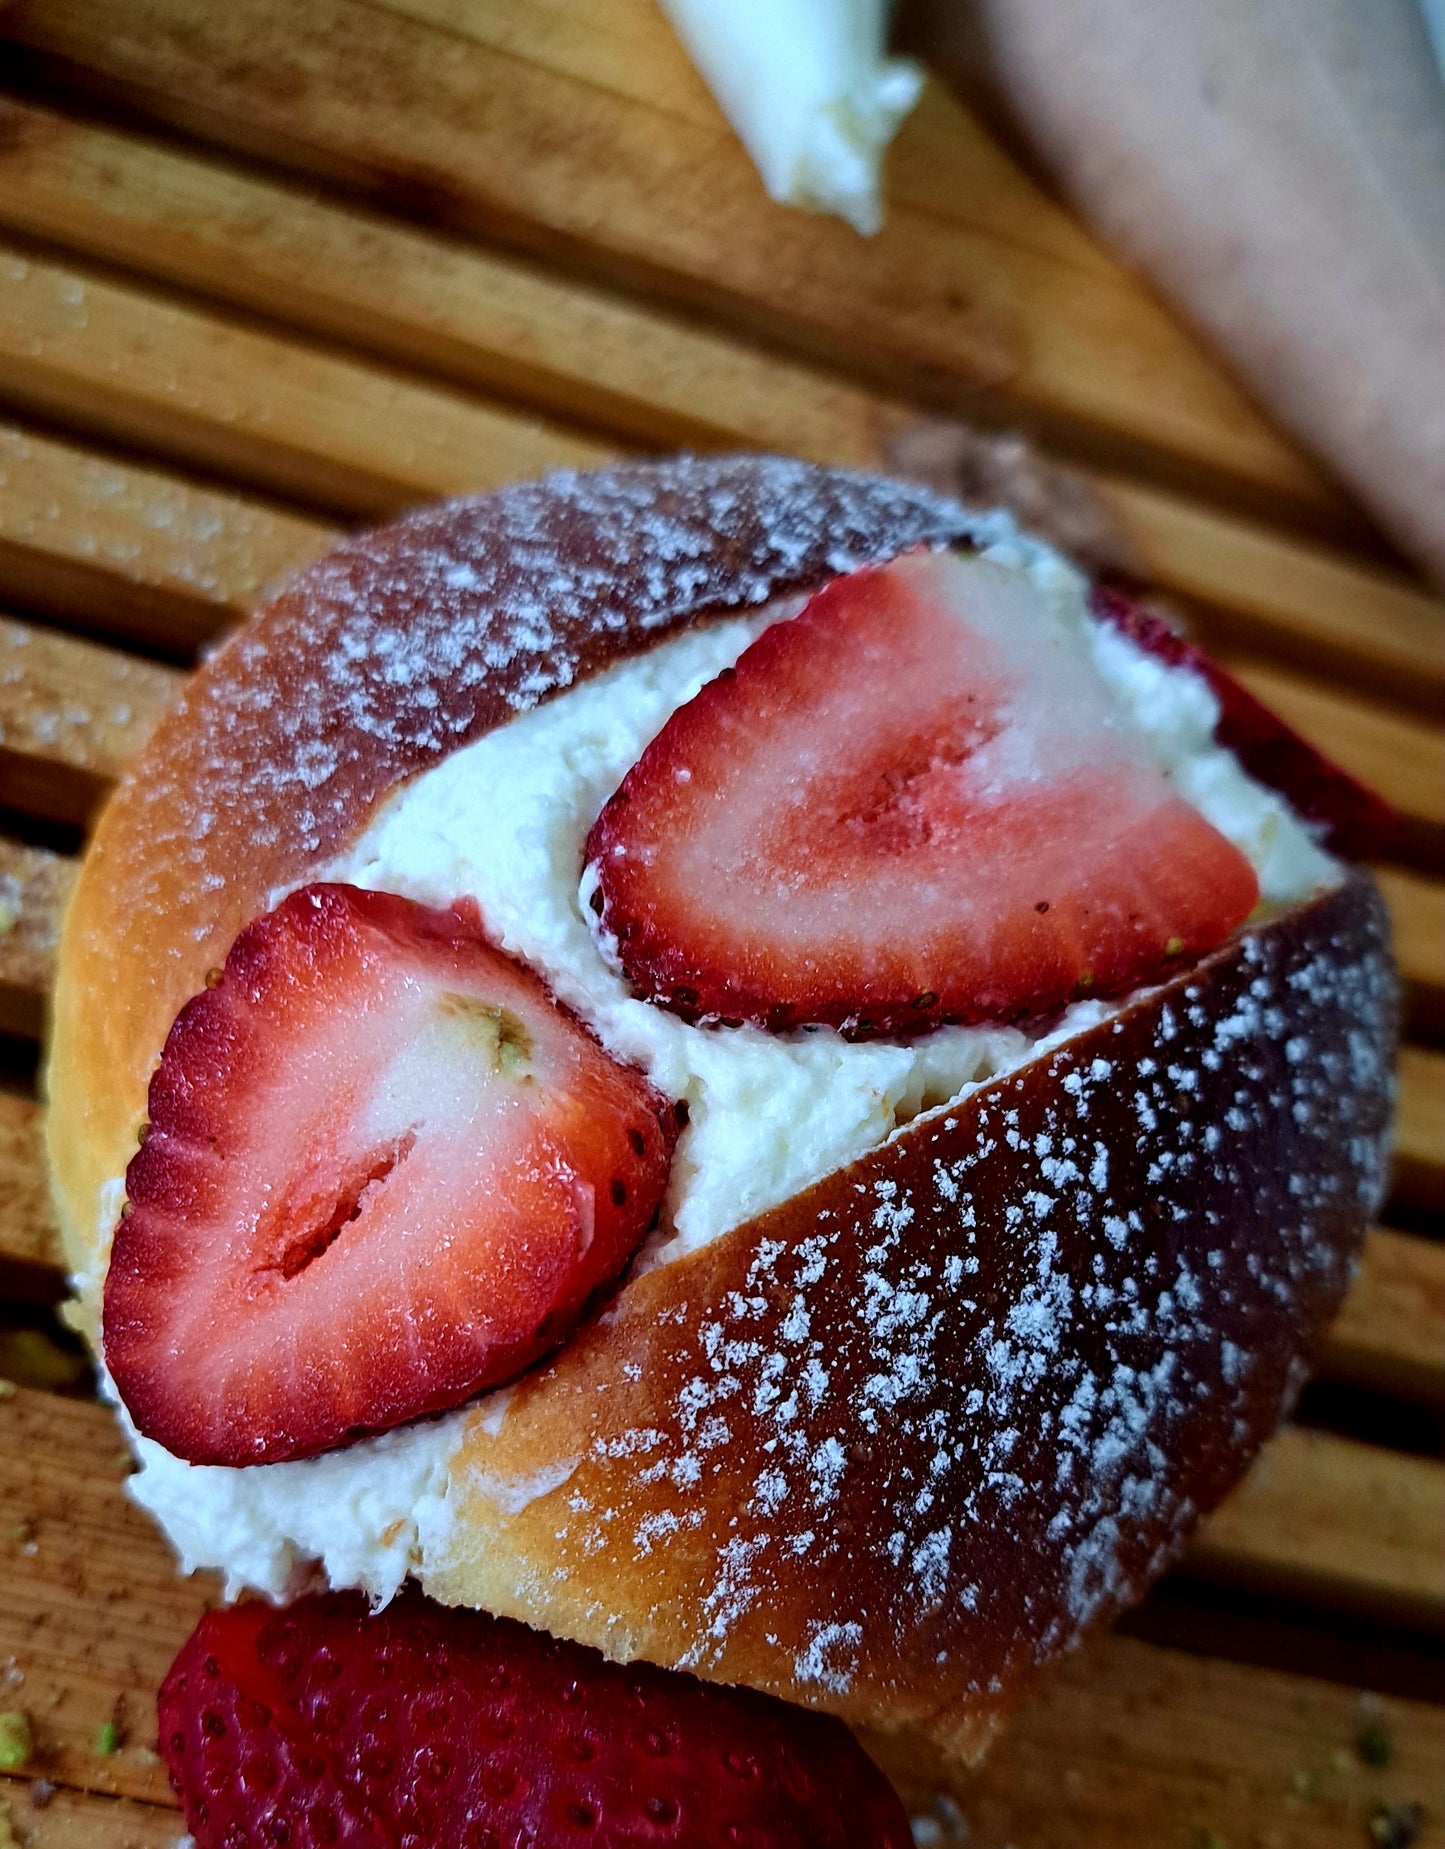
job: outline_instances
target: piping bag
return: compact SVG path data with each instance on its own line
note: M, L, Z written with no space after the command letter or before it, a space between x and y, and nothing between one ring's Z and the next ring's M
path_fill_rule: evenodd
M889 8L883 0L662 0L664 10L749 153L769 194L780 203L839 214L864 235L877 231L883 221L879 176L883 151L922 90L923 72L912 60L885 55Z

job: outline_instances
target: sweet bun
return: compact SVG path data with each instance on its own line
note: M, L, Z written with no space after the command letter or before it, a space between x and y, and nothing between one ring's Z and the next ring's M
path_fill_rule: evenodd
M872 1736L914 1734L951 1759L970 1755L1038 1669L1139 1593L1242 1472L1291 1397L1337 1304L1383 1182L1395 1000L1382 903L1367 878L1350 873L1332 890L1248 927L1200 963L691 1255L635 1276L549 1361L470 1416L448 1480L448 1545L417 1562L424 1588L629 1657L638 1655L833 1711ZM969 542L971 517L920 488L776 459L738 457L649 463L553 480L427 511L355 540L289 582L200 671L107 807L79 880L61 945L50 1072L50 1159L71 1265L98 1278L153 1071L172 1021L248 922L343 851L394 787L520 713L670 634L917 547Z

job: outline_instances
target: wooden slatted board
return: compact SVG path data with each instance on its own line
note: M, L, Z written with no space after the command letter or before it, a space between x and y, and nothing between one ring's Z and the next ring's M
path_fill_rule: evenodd
M69 1847L173 1844L180 1827L151 1739L155 1682L214 1586L177 1580L161 1542L123 1494L126 1455L108 1414L73 1383L50 1316L65 1290L44 1181L34 1071L59 923L85 829L195 656L279 574L320 554L346 526L427 499L643 449L762 447L991 485L1104 565L1156 586L1254 689L1396 804L1407 822L1397 860L1380 868L1408 999L1392 1199L1296 1418L1139 1614L1073 1659L921 1838L1018 1849L1279 1849L1408 1841L1445 1846L1445 1560L1445 1250L1434 1218L1445 1197L1445 612L1338 490L1274 431L1212 357L935 86L890 159L888 227L876 241L773 207L648 0L0 0L0 1363L23 1382L0 1388L0 1707L28 1715L35 1754L0 1780L0 1838Z

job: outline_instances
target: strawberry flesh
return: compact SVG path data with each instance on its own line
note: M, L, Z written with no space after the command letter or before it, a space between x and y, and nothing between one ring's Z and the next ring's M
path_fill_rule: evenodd
M473 906L434 911L394 895L323 884L299 890L239 935L216 982L181 1009L150 1087L150 1123L127 1174L127 1206L116 1232L105 1290L103 1327L106 1364L138 1429L190 1462L241 1465L306 1456L456 1405L527 1366L574 1327L591 1295L618 1275L648 1230L664 1190L677 1131L675 1114L640 1074L617 1063L532 974L488 941Z
M644 1664L616 1665L590 1650L478 1612L443 1608L409 1591L373 1617L355 1595L308 1597L281 1613L255 1603L207 1614L180 1652L159 1693L159 1742L198 1849L285 1844L288 1849L409 1849L653 1845L665 1849L912 1849L902 1804L840 1721L748 1691L708 1684Z
M768 627L736 663L673 715L603 810L587 842L601 930L638 992L688 1017L755 1021L777 1030L808 1022L908 1035L947 1021L1016 1020L1050 1013L1079 995L1121 993L1215 947L1251 912L1259 891L1247 859L1176 793L1092 666L1086 637L1060 619L1023 576L977 558L921 552L832 581L794 618Z
M1218 742L1232 751L1250 776L1283 795L1326 847L1348 859L1363 860L1387 855L1398 845L1400 819L1390 806L1311 745L1192 642L1138 604L1114 590L1097 588L1092 599L1094 612L1146 652L1169 664L1189 668L1206 680L1219 703L1220 715L1213 734Z

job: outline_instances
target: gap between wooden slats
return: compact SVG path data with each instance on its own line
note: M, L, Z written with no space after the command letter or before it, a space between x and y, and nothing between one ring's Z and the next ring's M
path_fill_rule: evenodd
M1400 813L1412 848L1424 865L1438 870L1445 841L1445 730L1416 718L1384 711L1373 703L1271 667L1225 653L1222 660L1254 694L1317 747L1368 786L1387 796Z
M538 9L504 50L349 0L309 7L304 28L259 0L216 8L201 0L138 0L118 14L105 0L33 0L0 16L0 32L84 72L84 83L221 144L371 189L406 210L526 247L706 309L720 319L968 412L1029 418L1082 450L1141 460L1230 494L1340 522L1341 499L1266 426L1235 385L1152 296L1092 244L946 95L932 86L892 154L890 221L877 240L861 241L840 224L775 208L711 104L696 121L648 101L687 67L659 15L629 48L643 90L623 97L547 65L550 11ZM617 12L603 0L590 13L599 45Z
M36 1100L0 1091L0 1298L54 1303L66 1294L65 1263L50 1197L44 1157L44 1110Z
M1244 1585L1364 1610L1433 1629L1445 1628L1445 1589L1440 1568L1440 1541L1445 1532L1445 1464L1317 1431L1286 1426L1266 1448L1245 1480L1203 1527L1188 1551L1189 1569Z
M1445 1243L1377 1226L1368 1233L1360 1270L1330 1331L1320 1362L1320 1371L1330 1378L1407 1399L1445 1405Z
M1395 868L1376 867L1373 872L1390 910L1394 951L1406 991L1407 1029L1437 1039L1445 1030L1445 886Z
M37 1805L34 1779L23 1775L0 1777L0 1807L7 1807L15 1841L30 1849L176 1849L181 1823L172 1804L151 1803L64 1788L43 1796Z
M1445 1208L1445 1053L1407 1045L1400 1049L1398 1068L1399 1089L1396 1110L1394 1167L1391 1190L1398 1198L1427 1208Z
M1423 1799L1438 1832L1440 1709L1400 1700L1366 1706L1348 1689L1234 1664L1204 1661L1127 1638L1099 1637L1020 1713L984 1771L959 1789L981 1825L1044 1849L1074 1849L1083 1830L1093 1840L1187 1843L1206 1826L1244 1843L1271 1827L1298 1824L1301 1844L1355 1846L1375 1803ZM153 1691L213 1586L208 1580L181 1582L157 1533L119 1490L128 1459L106 1409L22 1391L0 1403L0 1500L28 1527L25 1541L10 1539L0 1645L23 1678L8 1699L31 1713L46 1776L61 1784L167 1803L164 1772L150 1755ZM1352 1757L1353 1738L1367 1715L1380 1716L1395 1749L1388 1774L1370 1774ZM96 1729L114 1716L118 1699L127 1745L106 1759L94 1752ZM1290 1798L1296 1777L1312 1767L1328 1779L1306 1810ZM1041 1763L1049 1765L1048 1793L1022 1771Z
M0 1032L37 1039L44 1026L47 1001L53 981L61 924L76 871L76 862L49 850L0 838Z
M178 671L41 627L0 617L0 806L48 820L85 827L123 767L149 736L163 708L174 697L184 677Z
M905 405L577 284L539 274L510 257L475 250L125 136L0 100L0 220L353 345L615 431L627 443L777 448L828 462L890 467L916 420ZM245 465L256 482L370 514L416 495L416 463L405 458L378 479L396 448L433 458L463 417L462 400L443 394L444 416L406 420L380 448L364 443L366 402L397 388L394 376L359 373L357 429L332 405L306 426L322 373L333 385L349 376L339 361L318 369L314 351L274 340L275 364L261 362L267 338L191 308L11 249L0 260L0 377L18 399L53 406L81 422L135 433L205 467ZM1445 686L1445 615L1438 601L1406 581L1138 484L1095 475L1089 482L1119 554L1113 561L1204 605L1208 627L1240 628L1310 663L1345 663L1394 696L1420 702ZM474 472L429 477L423 493L481 485ZM497 408L476 406L476 439L484 448ZM300 370L307 389L294 395L279 388Z

